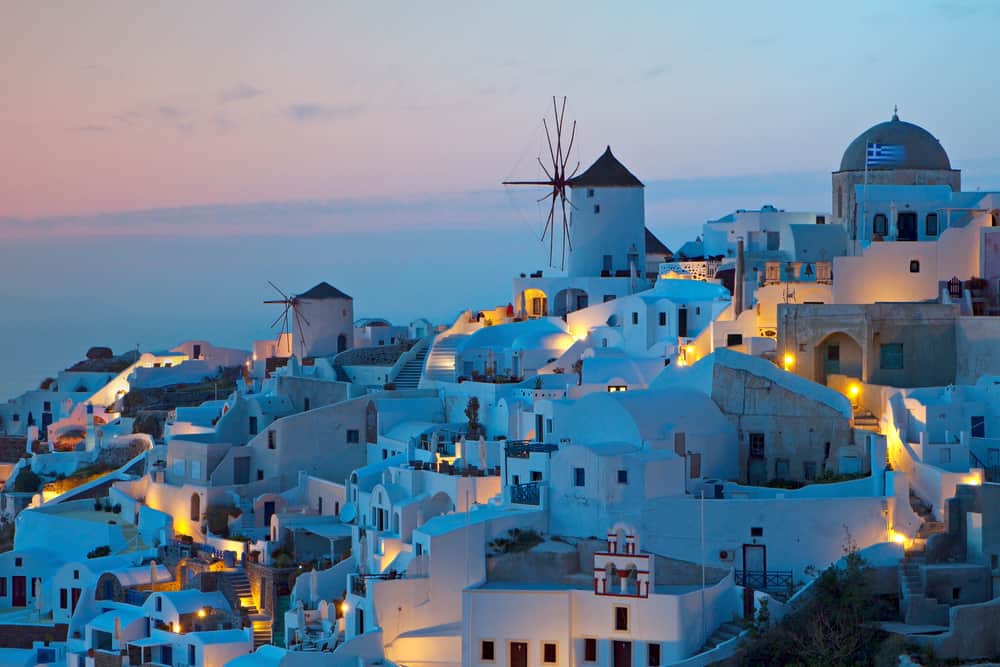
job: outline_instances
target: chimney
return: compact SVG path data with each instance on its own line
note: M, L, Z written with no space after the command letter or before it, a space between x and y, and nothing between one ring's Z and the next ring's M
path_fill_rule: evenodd
M744 242L741 237L737 242L737 249L736 264L734 280L734 291L733 298L734 314L737 318L743 310L744 272Z

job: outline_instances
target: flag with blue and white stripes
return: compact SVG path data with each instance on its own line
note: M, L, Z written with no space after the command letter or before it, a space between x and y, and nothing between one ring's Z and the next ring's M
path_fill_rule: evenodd
M866 167L884 166L893 165L901 163L905 156L905 147L902 145L894 145L882 144L875 142L869 142L867 145L866 160Z

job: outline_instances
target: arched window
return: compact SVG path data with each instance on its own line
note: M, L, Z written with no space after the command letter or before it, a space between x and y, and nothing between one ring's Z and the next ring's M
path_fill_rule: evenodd
M194 522L199 522L201 517L200 506L200 495L197 493L193 493L190 500L190 520Z
M837 197L837 217L840 218L842 217L843 201L843 195L842 186L838 185L836 199Z
M886 214L879 213L874 216L872 230L873 234L878 234L884 237L888 232L888 222Z

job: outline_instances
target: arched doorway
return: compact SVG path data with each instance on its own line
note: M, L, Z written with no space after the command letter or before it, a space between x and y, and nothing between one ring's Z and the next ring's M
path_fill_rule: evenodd
M839 374L862 379L863 366L861 345L851 336L843 332L835 332L822 339L814 348L815 364L815 377L817 382L826 385L828 375Z
M568 288L560 291L556 294L552 308L553 314L557 316L563 316L567 314L588 307L588 295L584 290L576 288Z
M346 351L347 347L347 337L343 334L339 334L337 340L337 351L338 353Z
M524 315L530 318L535 318L547 316L548 312L548 298L545 292L539 289L533 288L528 288L522 294L522 298Z

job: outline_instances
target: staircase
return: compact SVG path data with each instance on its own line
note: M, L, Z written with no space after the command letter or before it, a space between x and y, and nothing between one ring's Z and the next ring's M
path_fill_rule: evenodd
M869 410L859 410L854 413L853 418L854 428L875 433L880 433L880 427L878 418Z
M711 650L723 643L738 636L744 632L744 628L736 622L731 621L722 624L710 635L703 646L698 652L701 653Z
M426 379L442 381L454 381L456 377L456 353L458 344L465 336L459 335L440 336L435 340L427 357L427 363L425 373Z
M414 389L418 388L426 360L429 354L432 342L428 342L418 349L414 356L407 361L398 372L393 381L398 389Z
M922 523L913 542L913 546L906 550L899 567L899 575L901 595L901 609L905 623L912 625L926 625L949 626L949 605L941 603L926 595L923 569L926 564L926 545L928 537L946 531L943 523L934 519L931 507L911 490L909 499L911 507L921 519Z
M249 501L240 501L239 506L241 514L236 524L231 529L231 531L244 536L251 537L255 537L254 532L255 527L254 522L253 504Z
M272 620L269 615L260 612L254 600L250 583L243 568L227 571L226 576L233 591L239 601L241 612L250 620L253 636L253 647L255 651L259 646L272 643Z

